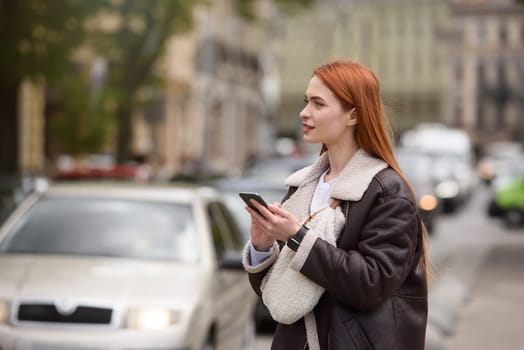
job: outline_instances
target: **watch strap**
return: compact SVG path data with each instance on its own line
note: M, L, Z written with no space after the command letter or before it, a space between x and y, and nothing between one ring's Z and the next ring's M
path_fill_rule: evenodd
M306 226L302 225L295 235L289 238L287 242L287 246L291 249L296 252L298 249L304 237L309 229Z

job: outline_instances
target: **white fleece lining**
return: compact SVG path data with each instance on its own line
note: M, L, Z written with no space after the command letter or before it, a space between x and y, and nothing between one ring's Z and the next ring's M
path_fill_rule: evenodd
M313 310L324 292L324 288L312 281L298 270L290 266L293 260L297 256L297 252L291 250L288 246L284 246L277 259L264 278L261 284L262 298L271 315L278 323L291 324L297 321ZM339 207L334 209L328 206L316 214L308 223L310 229L305 236L303 241L300 245L304 244L304 248L299 248L302 255L302 261L306 259L316 237L326 240L330 244L335 245L338 236L345 222L344 215Z
M356 201L360 200L367 189L373 178L378 172L388 166L383 160L372 156L364 150L361 147L352 157L343 169L332 186L331 197L346 201L347 200ZM313 165L299 170L288 177L285 182L287 186L295 186L300 188L313 181L316 185L320 176L329 166L328 152L324 152Z
M295 255L292 259L289 266L297 271L301 271L315 243L317 238L320 238L335 246L338 238L346 221L345 217L340 206L334 208L328 207L323 210L328 211L334 211L334 217L332 221L325 221L321 211L318 216L311 221L312 228L307 232L299 246ZM320 230L326 230L322 233L317 232L317 229L313 228L318 220L321 227Z
M255 266L251 265L250 248L249 241L245 246L243 250L242 257L242 262L245 270L249 273L257 273L262 271L271 266L277 259L279 255L280 251L279 245L275 241L273 244L273 253L265 260L259 264Z
M314 311L312 311L307 314L306 314L304 318L306 331L306 337L308 345L309 350L320 350L320 347L318 335L316 319L314 313Z

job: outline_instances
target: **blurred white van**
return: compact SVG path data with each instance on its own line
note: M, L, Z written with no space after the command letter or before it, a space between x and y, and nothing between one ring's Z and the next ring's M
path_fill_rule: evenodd
M407 149L415 149L419 152L426 154L432 158L431 168L432 179L435 184L435 192L439 199L445 212L452 212L462 204L470 195L478 182L478 178L474 166L474 155L471 140L466 131L456 128L450 128L440 124L420 124L419 126L406 132L400 140L400 145Z

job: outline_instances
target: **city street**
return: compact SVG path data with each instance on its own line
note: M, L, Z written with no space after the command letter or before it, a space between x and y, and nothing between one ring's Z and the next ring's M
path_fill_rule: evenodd
M498 348L503 349L512 349L519 348L524 340L521 327L524 322L524 276L522 272L524 265L524 228L507 230L501 221L487 217L486 208L489 197L489 189L480 183L477 191L464 207L456 213L439 217L435 231L431 238L430 245L434 274L430 292L430 312L427 336L427 350L477 350ZM257 337L257 350L266 350L270 348L271 335L265 334Z
M251 286L240 253L253 233L254 246L266 248L273 238L298 242L308 228L296 221L311 211L305 250L317 234L333 243L343 223L338 212L317 210L331 195L342 200L362 198L347 216L338 253L330 247L309 255L305 270L343 304L360 309L346 317L326 301L327 318L319 317L321 337L340 343L346 332L356 347L444 350L524 349L524 97L524 0L376 1L255 0L165 1L107 0L94 1L1 1L0 16L3 59L0 63L0 349L36 349L271 349L275 326ZM406 249L409 223L419 217L431 233L423 254L433 268L427 282L409 270L411 249ZM285 206L293 215L261 221L247 213L241 192L257 193L269 204L280 201L288 192L284 182L298 189ZM282 304L297 312L312 299L306 287L286 277L297 293L277 282L274 316ZM416 216L397 195L406 191L388 171L375 175L387 166L400 170L410 184ZM394 328L395 338L387 339L377 330ZM271 283L264 285L266 303L270 305ZM344 253L358 248L367 259ZM292 263L305 264L299 253Z

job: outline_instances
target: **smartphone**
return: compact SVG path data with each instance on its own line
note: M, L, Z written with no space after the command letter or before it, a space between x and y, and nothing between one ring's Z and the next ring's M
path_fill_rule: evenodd
M266 202L264 200L259 193L251 192L240 192L239 195L244 201L247 205L258 213L263 216L263 214L259 212L257 208L252 204L250 200L253 199L267 208L268 206Z

